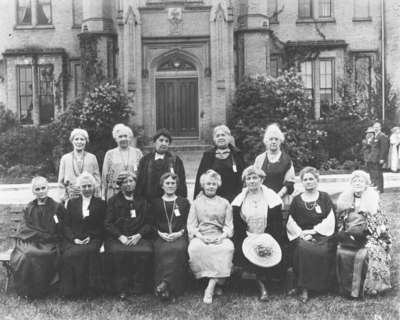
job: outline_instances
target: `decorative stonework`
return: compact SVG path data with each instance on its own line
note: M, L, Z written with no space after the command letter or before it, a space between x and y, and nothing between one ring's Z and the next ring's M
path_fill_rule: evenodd
M168 19L170 23L170 34L173 35L181 34L183 30L183 17L182 8L169 8L168 11Z

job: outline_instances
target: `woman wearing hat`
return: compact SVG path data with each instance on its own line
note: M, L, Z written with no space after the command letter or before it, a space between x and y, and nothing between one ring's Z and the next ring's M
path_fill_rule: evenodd
M233 239L235 247L234 263L236 267L241 267L245 272L255 274L258 287L260 291L260 300L264 301L268 300L268 293L264 282L270 277L270 268L279 264L282 254L278 242L282 242L283 233L281 209L282 203L281 198L271 189L263 185L263 181L265 177L264 171L254 166L250 166L243 171L242 178L245 186L240 194L232 201L234 228L235 231Z
M324 192L318 191L319 172L314 167L306 167L300 171L300 178L305 191L294 198L289 211L289 216L287 224L287 234L292 246L293 262L293 270L296 277L297 287L301 289L301 300L305 303L308 299L308 290L320 292L326 291L332 288L334 281L335 243L331 237L334 233L335 229L335 216L332 202L328 194Z
M179 183L179 179L177 175L168 171L162 175L160 179L160 184L165 194L160 198L152 200L149 210L154 217L157 236L153 243L154 247L155 287L156 285L155 294L163 300L167 300L183 294L186 285L187 275L187 251L188 243L186 230L186 226L190 205L189 201L185 198L176 195L176 191Z
M104 158L102 173L102 196L106 201L119 191L115 183L119 173L123 171L129 171L135 173L137 172L139 161L143 156L142 152L137 148L131 147L130 143L133 137L133 131L127 126L121 123L114 126L112 133L112 135L118 146L115 148L107 151Z
M147 211L146 201L135 196L134 192L136 184L136 175L130 171L122 171L117 178L117 185L121 188L119 192L108 200L105 227L107 234L107 239L105 243L105 247L107 262L107 273L110 277L111 290L119 292L121 299L125 298L128 291L133 287L133 293L142 293L150 276L148 272L151 263L153 252L153 247L150 239L152 234L153 226L153 220L151 216Z
M104 231L104 222L106 211L106 206L104 201L100 198L94 196L94 192L96 188L96 181L90 173L84 172L77 178L77 185L80 189L81 195L77 198L70 199L67 204L66 213L62 222L63 232L63 253L61 259L60 277L61 281L60 286L61 295L68 297L93 293L97 290L101 290L103 286L101 270L101 262L99 251L103 241Z
M231 144L233 140L230 130L226 125L219 125L213 129L213 140L215 145L216 146L204 152L197 172L194 195L195 198L201 189L200 184L200 176L209 169L213 169L221 175L222 183L221 187L218 188L217 194L231 202L234 198L242 189L241 175L245 166L243 156L240 150Z
M220 175L212 169L201 175L200 182L203 189L194 201L190 209L187 226L190 241L188 249L190 266L193 273L196 278L209 278L208 285L204 293L203 302L208 304L212 303L215 288L217 284L223 284L224 280L231 275L233 251L234 247L230 239L233 233L232 214L232 210L231 206L227 200L221 197L216 195L217 189L222 184ZM221 288L218 288L217 294L222 294Z
M58 181L65 189L65 195L61 198L66 199L79 197L80 193L80 188L76 184L77 179L84 171L92 174L96 181L96 185L100 187L100 178L99 167L96 156L93 154L85 151L85 147L89 141L89 137L87 131L83 129L77 128L72 130L69 139L73 147L73 151L62 156L60 161ZM98 188L95 194L100 195L99 188Z
M352 173L350 183L350 187L339 196L337 203L339 218L339 233L336 235L339 240L339 245L337 249L337 275L340 292L346 296L357 297L363 296L365 294L375 294L390 288L390 254L391 238L388 231L386 218L380 209L378 193L370 186L371 182L369 176L365 171L357 170Z

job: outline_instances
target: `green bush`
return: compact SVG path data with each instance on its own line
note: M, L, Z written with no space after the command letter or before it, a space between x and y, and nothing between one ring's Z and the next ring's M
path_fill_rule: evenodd
M4 132L13 127L18 126L18 121L16 115L11 111L6 109L4 105L5 104L0 103L0 134Z
M235 136L237 144L242 150L246 157L246 161L250 163L254 161L255 156L265 150L262 140L264 130L269 123L277 122L285 134L285 148L293 160L296 168L300 168L307 165L319 166L323 159L319 158L324 155L323 144L325 134L324 130L317 130L311 122L313 111L311 104L305 95L301 80L294 70L284 72L279 78L271 78L263 76L258 76L254 78L246 77L237 88L232 108L233 113L230 125Z

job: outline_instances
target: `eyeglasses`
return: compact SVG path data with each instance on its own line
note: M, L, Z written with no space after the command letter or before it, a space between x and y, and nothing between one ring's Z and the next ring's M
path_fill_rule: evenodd
M47 189L47 186L42 186L44 187L38 187L34 188L34 190L35 192L44 191Z

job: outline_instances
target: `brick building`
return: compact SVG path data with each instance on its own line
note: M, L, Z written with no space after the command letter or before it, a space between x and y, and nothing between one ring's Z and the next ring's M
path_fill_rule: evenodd
M0 0L0 101L17 114L23 123L43 124L49 122L67 107L67 103L80 94L82 77L80 41L88 35L96 39L96 51L105 75L118 78L126 91L135 95L136 122L144 126L145 134L149 136L159 127L168 127L176 138L209 141L211 127L226 121L233 92L240 78L246 74L266 73L274 77L293 59L313 100L316 119L320 116L321 104L335 100L337 83L349 70L353 81L370 86L374 81L374 67L381 62L383 49L387 73L400 90L400 72L395 72L400 60L400 10L396 0L387 0L384 7L381 0L158 0Z

